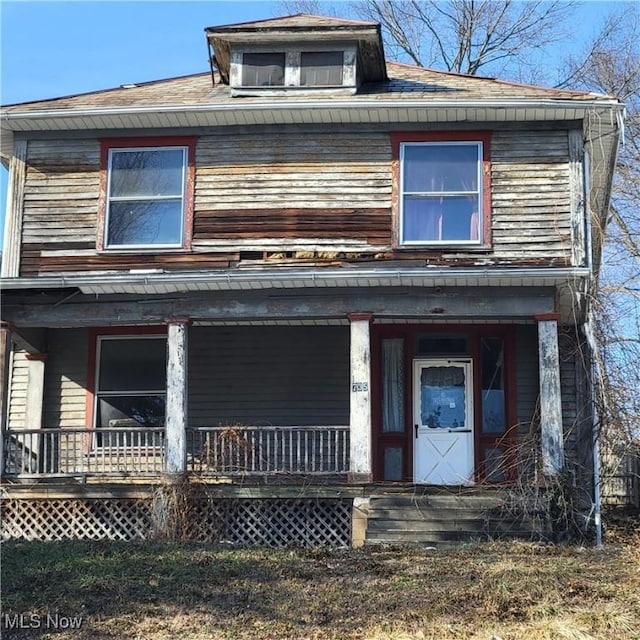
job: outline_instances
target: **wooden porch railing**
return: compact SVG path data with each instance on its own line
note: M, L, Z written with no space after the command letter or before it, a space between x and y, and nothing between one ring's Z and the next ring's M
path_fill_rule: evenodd
M9 477L63 477L81 475L128 475L132 476L161 474L164 467L164 427L140 427L136 428L103 428L92 430L84 428L9 429L5 431L3 444L4 464L3 475Z
M208 475L223 475L227 476L280 474L325 475L346 474L349 469L349 427L343 426L242 426L190 428L187 432L187 446L189 453L188 470Z
M349 428L345 426L231 426L187 428L187 472L211 476L262 476L274 474L317 475L345 475L349 469ZM69 477L83 475L110 476L150 476L163 474L165 466L165 429L160 427L120 427L89 429L83 428L7 429L3 437L3 477L26 478Z

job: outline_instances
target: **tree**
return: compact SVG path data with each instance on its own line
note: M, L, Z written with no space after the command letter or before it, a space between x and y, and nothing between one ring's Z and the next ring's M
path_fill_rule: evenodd
M391 58L448 71L473 75L485 73L522 79L522 75L538 76L537 54L566 35L568 20L573 14L576 2L561 0L519 2L514 0L406 0L401 2L389 0L368 0L337 5L316 0L288 0L283 3L286 11L349 16L381 23L384 41Z
M581 55L574 55L568 60L561 85L597 91L616 96L626 104L624 145L620 149L613 189L609 223L605 231L603 265L594 296L600 346L604 416L607 424L609 440L614 439L617 445L628 443L640 437L640 305L640 40L637 35L640 29L640 7L628 3L608 17L600 31Z

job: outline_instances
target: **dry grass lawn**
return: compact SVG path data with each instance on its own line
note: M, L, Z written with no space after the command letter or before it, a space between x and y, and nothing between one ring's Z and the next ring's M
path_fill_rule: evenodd
M589 548L547 546L525 543L480 543L442 552L423 548L370 548L363 550L299 550L229 549L199 544L9 542L2 547L2 639L98 640L120 638L143 640L180 639L343 640L354 639L387 640L543 640L640 639L640 534L634 532L621 543L607 545L602 552ZM47 615L82 616L81 629L56 631ZM40 627L16 629L18 621L26 628L34 621Z

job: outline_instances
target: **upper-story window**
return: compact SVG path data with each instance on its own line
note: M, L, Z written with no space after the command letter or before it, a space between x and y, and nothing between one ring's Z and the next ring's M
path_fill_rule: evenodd
M285 56L284 52L276 52L272 53L246 53L243 55L242 74L242 84L245 86L283 86L285 78Z
M342 45L324 46L320 44L313 44L307 49L301 49L292 44L286 47L253 49L242 48L234 49L231 56L230 79L232 95L260 95L266 90L271 95L278 95L291 91L297 92L327 90L350 93L356 92L356 46L343 43Z
M160 248L182 248L188 245L187 240L191 207L191 166L193 151L193 142L190 138L185 144L173 144L176 139L165 139L166 144L144 146L133 140L127 146L121 141L103 141L103 159L105 179L104 212L104 222L100 248L107 249Z
M483 134L480 140L447 139L441 134L425 134L422 140L398 141L399 171L399 244L404 245L488 245L490 231L487 227L489 189L487 164L488 160L488 136Z
M308 52L301 52L300 59L300 86L340 86L343 82L343 51L310 51Z

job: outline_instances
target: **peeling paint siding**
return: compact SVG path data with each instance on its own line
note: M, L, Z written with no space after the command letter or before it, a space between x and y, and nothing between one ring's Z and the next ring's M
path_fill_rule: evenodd
M29 140L24 191L21 271L22 275L160 267L170 269L196 268L213 269L233 267L249 244L263 238L281 239L281 246L264 250L285 252L296 241L315 244L328 255L314 255L314 244L309 249L315 261L337 260L329 249L349 253L345 240L357 243L358 248L341 260L357 259L363 251L391 260L428 258L445 263L478 258L461 250L440 259L431 251L393 251L393 184L390 134L383 132L343 132L337 133L246 133L200 136L197 144L193 244L195 252L144 254L100 253L95 252L100 188L100 145L98 139L69 139ZM483 258L517 262L571 261L572 215L571 165L567 130L494 130L491 145L492 213L492 249ZM287 260L310 260L308 251Z
M568 138L566 131L533 131L495 131L492 136L491 149L492 183L492 228L495 257L508 257L519 251L521 255L568 258L571 254L571 198Z

